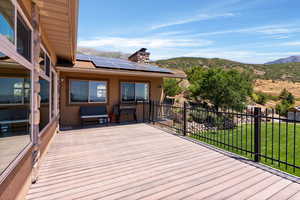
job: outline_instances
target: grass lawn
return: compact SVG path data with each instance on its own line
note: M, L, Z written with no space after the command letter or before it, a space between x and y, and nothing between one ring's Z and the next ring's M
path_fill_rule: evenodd
M274 126L272 126L272 123L264 123L264 121L261 125L261 154L290 164L294 164L300 167L300 124L295 125L292 123L280 122L282 123L274 122ZM196 132L189 137L191 137L216 146L229 151L246 157L252 159L254 158L254 155L243 150L248 150L248 151L253 152L254 150L254 126L250 124L243 124L234 129L227 130L209 131ZM300 169L294 168L278 162L265 158L261 157L261 162L276 168L294 175L300 176ZM232 147L229 147L226 145L218 143L216 141L231 145ZM241 150L234 148L235 147L240 147L242 150Z

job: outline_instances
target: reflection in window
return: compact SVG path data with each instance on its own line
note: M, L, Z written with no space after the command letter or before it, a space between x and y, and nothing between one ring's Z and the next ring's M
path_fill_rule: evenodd
M149 84L147 83L142 83L126 82L122 82L121 85L121 90L122 102L142 101L147 101L149 98Z
M15 17L15 10L14 6L11 2L11 0L0 0L0 34L3 35L9 40L13 43L14 43L14 36L15 30L14 32L14 27L15 21L14 23Z
M123 101L135 101L135 84L133 83L121 83L122 100Z
M20 54L29 61L31 62L31 31L20 15L21 14L18 14L17 21L17 52Z
M106 82L92 81L90 82L89 91L89 98L90 102L106 102L106 91L107 85L106 87Z
M46 55L45 61L46 73L47 76L50 76L50 64L51 66L50 58Z
M107 98L107 82L103 81L91 81L75 80L71 80L70 83L70 101L73 103L83 103L94 102L105 103Z
M30 128L29 117L30 113L31 85L31 75L29 70L17 63L2 53L0 53L1 57L0 62L0 150L0 175L4 170L30 142Z
M88 98L89 82L87 81L79 81L71 80L70 83L70 98L71 102L88 102Z
M38 130L42 131L45 126L49 123L49 114L50 110L49 97L49 83L48 81L41 78L40 79L39 81L41 89L40 94L41 98L40 115L40 129Z
M55 113L55 89L56 85L55 80L55 75L52 71L51 81L51 85L52 83L51 88L51 117L54 117Z
M148 100L148 96L149 92L148 85L147 83L136 83L135 86L135 95L136 101L139 101Z

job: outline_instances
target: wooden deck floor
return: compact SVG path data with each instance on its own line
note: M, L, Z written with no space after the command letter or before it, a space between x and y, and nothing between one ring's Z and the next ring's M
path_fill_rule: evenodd
M300 185L224 155L202 146L164 132L145 124L128 125L70 131L57 135L46 157L40 170L40 180L32 186L26 198L31 200L58 199L62 200L77 199L126 199L130 200L141 199L155 200L160 199L176 200L181 199L234 199L238 200L247 199L300 200Z

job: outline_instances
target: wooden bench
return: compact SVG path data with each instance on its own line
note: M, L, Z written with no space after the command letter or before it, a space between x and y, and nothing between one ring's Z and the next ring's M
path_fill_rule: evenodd
M80 113L81 125L83 126L86 124L96 123L99 124L107 124L109 121L109 117L107 111L106 106L81 106L80 109Z

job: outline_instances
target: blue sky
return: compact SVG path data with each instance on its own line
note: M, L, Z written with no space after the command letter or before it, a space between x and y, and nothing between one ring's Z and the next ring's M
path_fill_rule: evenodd
M219 57L249 63L262 63L276 59L293 55L300 55L300 0L294 0L181 0L80 0L78 47L88 47L106 51L119 51L127 53L132 53L142 47L148 48L151 53L152 60L184 56L209 57L207 58Z

